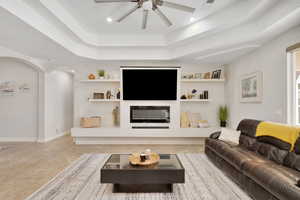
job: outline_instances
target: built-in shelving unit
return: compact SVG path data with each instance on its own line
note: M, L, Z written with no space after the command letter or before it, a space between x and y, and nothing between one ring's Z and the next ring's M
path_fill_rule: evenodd
M88 99L89 102L120 102L120 99Z
M76 144L154 144L196 144L203 143L203 137L208 137L213 132L220 130L220 127L198 128L179 128L180 120L178 122L176 126L169 129L132 129L129 127L123 125L121 119L121 125L117 127L110 127L108 123L99 128L86 128L74 127L71 131L73 137ZM99 91L105 93L105 90L112 88L119 88L121 84L121 79L99 79L89 80L81 77L84 80L76 79L79 84L77 90L80 90L80 99L81 103L90 103L89 105L85 105L86 107L90 106L99 112L103 112L105 115L110 115L110 110L115 106L119 106L121 117L129 113L122 113L122 109L127 106L127 102L120 99L94 99L90 93L97 92ZM222 83L225 83L225 79L182 79L178 81L179 87L181 83L184 86L179 88L196 89L200 91L208 90L214 90L210 87L217 88L222 87ZM185 108L191 108L193 112L193 107L210 106L214 106L214 100L218 102L216 95L209 95L208 99L178 99L175 104L175 109L178 109L178 119L180 119L180 107ZM180 95L184 90L178 92ZM86 95L84 100L82 95ZM90 97L87 102L88 95ZM213 102L213 105L208 103Z
M81 83L120 83L120 80L116 79L96 79L92 80L80 80Z
M180 102L209 102L212 100L210 99L181 99Z
M224 80L226 79L181 79L181 82L184 83L199 83L201 82L206 83L221 82L221 83L226 81Z

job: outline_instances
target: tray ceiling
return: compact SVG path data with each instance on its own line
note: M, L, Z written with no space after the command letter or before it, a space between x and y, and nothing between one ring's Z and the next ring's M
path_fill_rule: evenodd
M190 14L167 8L161 8L172 21L174 25L170 28L164 25L156 15L150 13L149 24L146 30L141 30L142 16L141 12L136 12L121 23L114 22L110 23L106 22L107 17L115 18L127 10L133 3L96 4L93 0L41 0L37 1L27 0L18 0L12 1L0 0L0 14L10 20L9 24L1 19L0 26L3 31L0 35L0 45L22 52L27 49L29 56L38 56L43 59L63 59L61 55L65 55L94 60L187 60L198 63L203 62L210 62L227 63L236 58L257 48L263 43L294 26L299 25L300 21L300 0L216 0L214 4L208 6L204 0L168 0L172 2L188 5L196 8L195 14ZM37 49L33 48L27 41L34 41L36 37L40 41ZM8 37L16 34L16 30L19 36L16 40ZM192 16L196 21L190 22Z

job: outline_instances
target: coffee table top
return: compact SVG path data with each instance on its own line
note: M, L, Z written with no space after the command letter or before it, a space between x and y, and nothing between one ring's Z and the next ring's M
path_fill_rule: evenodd
M134 166L130 164L128 159L129 155L130 154L112 154L106 162L102 168L102 170L115 170L113 169L120 170L145 170L149 169L150 170L165 170L163 169L170 170L182 170L184 169L181 163L176 154L160 154L160 159L159 163L156 164L151 166Z

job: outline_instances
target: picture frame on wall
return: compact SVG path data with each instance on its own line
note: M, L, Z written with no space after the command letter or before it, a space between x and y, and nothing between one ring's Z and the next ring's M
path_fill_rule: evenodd
M15 81L3 81L5 82L0 82L0 96L14 96L16 94L17 90L17 85Z
M250 74L244 75L243 75L240 80L240 102L245 103L258 103L262 102L263 94L263 76L262 72L258 71Z

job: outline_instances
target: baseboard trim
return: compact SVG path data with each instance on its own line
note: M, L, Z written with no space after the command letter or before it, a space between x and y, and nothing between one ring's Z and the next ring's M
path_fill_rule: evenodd
M40 140L39 140L36 142L43 143L49 142L64 136L67 135L71 134L70 133L70 131L66 131L64 132L63 132L57 135L50 137Z
M35 137L0 137L0 142L36 142L37 140L37 138Z

